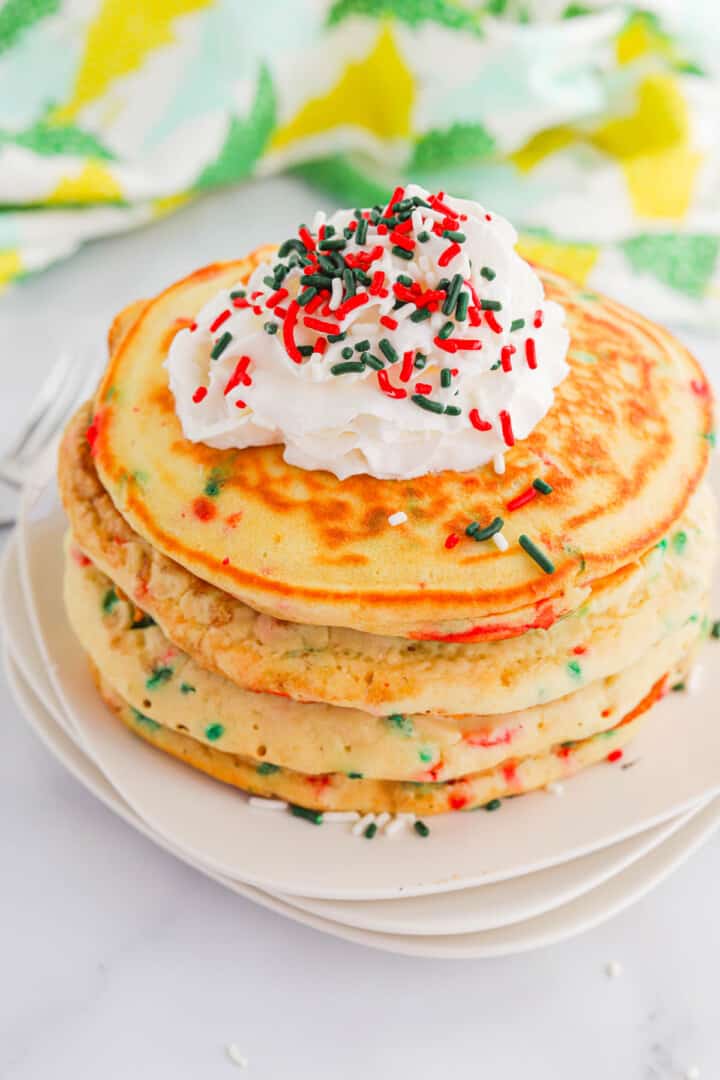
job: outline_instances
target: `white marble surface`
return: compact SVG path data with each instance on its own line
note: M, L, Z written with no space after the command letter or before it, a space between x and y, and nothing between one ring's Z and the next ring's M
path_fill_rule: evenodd
M24 724L0 681L0 1080L166 1080L207 1080L244 1074L226 1057L226 1044L236 1043L254 1080L346 1080L502 1076L515 1080L680 1080L695 1066L703 1080L720 1078L720 1033L716 977L720 938L716 911L720 900L720 835L643 902L591 933L556 947L511 959L459 963L401 958L347 944L285 921L223 890L157 849L105 810L56 764ZM62 341L81 342L101 332L116 309L204 262L230 257L308 217L320 197L289 181L221 194L144 232L90 246L72 260L33 279L0 300L3 381L0 396L0 444L28 407L48 363ZM615 960L623 974L611 979L604 969ZM702 351L712 363L711 342Z

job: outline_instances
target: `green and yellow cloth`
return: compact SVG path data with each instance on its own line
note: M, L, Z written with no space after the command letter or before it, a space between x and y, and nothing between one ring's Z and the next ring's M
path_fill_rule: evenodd
M522 252L592 288L602 289L665 321L708 323L720 316L720 33L712 5L700 0L649 2L642 10L623 3L570 3L564 0L262 0L6 0L0 3L0 284L9 282L72 252L85 240L141 225L220 185L291 170L327 188L346 206L382 201L400 178L475 198L509 217L522 231Z

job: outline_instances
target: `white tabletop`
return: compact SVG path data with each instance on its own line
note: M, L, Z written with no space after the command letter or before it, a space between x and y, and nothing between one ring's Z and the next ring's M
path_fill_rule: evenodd
M95 801L52 759L21 719L0 676L0 849L5 865L0 881L0 1080L166 1080L208 1080L242 1074L226 1055L226 1045L236 1043L252 1080L391 1080L467 1077L552 1080L680 1080L697 1067L703 1080L720 1078L717 978L720 836L645 900L593 932L558 946L510 959L461 963L396 957L335 940L266 912L217 886L153 846ZM324 200L298 183L277 181L217 195L142 232L89 246L74 258L25 283L0 300L0 337L4 380L0 397L0 444L28 407L43 373L62 342L81 343L103 333L116 310L205 262L227 258L283 234ZM615 960L623 973L611 979L604 970ZM700 351L710 360L710 342L700 342Z

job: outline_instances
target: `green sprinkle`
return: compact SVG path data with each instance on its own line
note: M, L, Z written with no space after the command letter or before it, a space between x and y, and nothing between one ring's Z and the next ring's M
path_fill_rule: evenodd
M452 405L446 405L444 411L445 415L456 416L460 416L462 411L460 407Z
M157 731L162 727L159 723L133 707L130 709L134 719L138 725L146 727L149 731Z
M686 687L685 682L679 682L671 686L671 690L674 692L680 692L685 691Z
M336 343L345 340L347 336L347 332L342 332L338 334L328 334L327 339L329 343Z
M480 305L482 310L498 311L502 309L502 305L500 301L491 300L483 299Z
M502 802L498 797L489 801L488 803L484 805L484 809L489 812L493 812L501 808Z
M555 573L555 566L545 553L537 547L527 535L521 534L519 538L519 542L521 546L527 553L540 567L545 573L550 574Z
M334 365L330 367L331 374L335 376L351 373L362 373L365 369L365 364L361 361L345 361Z
M150 616L144 613L140 618L133 622L130 627L130 630L134 631L148 628L156 625L156 621Z
M412 251L408 251L398 245L394 245L391 249L392 254L407 261L412 260L414 256Z
M361 218L358 222L358 226L355 232L355 240L358 245L363 245L366 243L368 227L368 223L367 219Z
M414 822L414 829L416 833L420 836L424 838L428 836L430 832L429 828L422 820L418 820Z
M303 255L306 251L305 244L298 238L290 238L283 243L278 250L278 255L280 258L284 258L294 250Z
M208 726L205 730L205 735L207 739L214 742L221 738L224 733L225 729L223 725L219 723L215 723Z
M418 755L420 760L425 763L429 763L433 761L435 756L432 750L428 748L421 748Z
M414 733L414 726L412 720L401 714L392 714L387 717L387 724L397 731L407 736L412 736Z
M473 537L479 531L480 527L479 522L475 520L468 525L465 530L466 535Z
M410 320L416 323L423 321L430 318L432 313L428 309L426 306L418 309L410 315Z
M267 334L273 335L277 333L278 329L278 325L273 322L269 321L264 323L263 328Z
M568 672L575 678L582 678L582 671L580 663L576 660L570 660L567 665Z
M455 311L455 316L458 321L463 321L467 318L467 314L469 305L469 295L466 291L461 291L457 299Z
M431 204L419 196L413 196L412 199L414 206L417 207L431 208Z
M352 347L344 347L341 351L341 355L345 360L350 359L354 355Z
M329 238L334 236L336 231L334 225L326 225L325 228L324 237Z
M490 281L494 280L496 276L496 272L491 268L484 265L480 270L481 276Z
M708 442L713 449L716 445L716 433L713 431L702 434L702 438L708 441Z
M440 375L440 380L442 388L450 388L452 381L452 376L450 368L442 368Z
M399 355L391 343L387 338L384 338L379 340L379 348L390 364L396 363L399 359Z
M302 356L306 357L311 356L314 350L312 345L300 345L298 347L298 351Z
M553 492L552 486L540 478L536 478L533 482L533 488L543 495L547 495Z
M364 838L372 839L376 835L377 831L377 825L373 822L368 825L364 831Z
M270 287L275 288L276 286L275 276L268 275L262 278L264 284L268 285Z
M246 290L242 289L238 289L230 292L230 298L234 300L234 299L245 298L246 296Z
M443 237L454 241L458 243L464 243L466 239L466 236L463 232L451 230L443 230Z
M268 762L261 762L256 768L256 772L260 775L266 776L274 774L280 771L280 767L278 765Z
M410 276L403 274L398 274L396 279L397 283L410 287L413 285L413 280Z
M426 365L427 359L423 353L417 352L414 362L414 368L420 370L424 369Z
M374 355L367 352L362 354L362 360L367 366L377 371L382 370L385 366L384 362Z
M342 275L346 297L351 297L355 295L356 289L355 278L351 269L349 268L345 268Z
M444 406L439 402L433 400L423 395L413 394L410 399L417 405L425 410L440 414L444 412Z
M355 780L364 779L364 774L360 772L349 772L346 774L349 779Z
M290 808L291 812L294 816L299 817L315 825L321 825L323 822L323 813L309 809L291 803Z
M482 528L476 528L471 535L478 542L484 541L490 539L502 529L504 524L504 520L498 516L488 525Z
M103 613L108 614L112 612L118 602L118 597L114 588L110 588L104 595L102 601L102 609Z
M225 480L222 470L216 468L211 470L204 488L204 494L210 498L214 498L218 496Z
M663 538L657 543L656 548L664 552L666 551L668 546L668 542L667 538Z
M172 667L162 666L154 669L145 684L147 689L151 690L169 681L174 673Z
M331 238L327 238L320 242L318 246L321 251L338 251L344 249L346 246L346 242L344 238L340 237L333 237Z
M453 312L463 284L463 276L457 272L446 286L447 290L447 294L441 309L444 314L450 316ZM443 288L442 282L438 282L438 289Z
M720 620L715 620L712 624L710 631L710 636L714 639L720 639Z
M371 347L371 343L368 339L364 339L357 343L354 347L356 351L362 353L368 351Z
M421 243L427 243L430 239L430 233L425 230L421 230L417 235L417 240Z
M225 331L215 343L211 351L211 357L213 360L218 359L223 352L232 340L232 335L229 331Z
M321 268L332 278L339 276L338 268L333 259L326 255L318 254L318 262Z
M441 340L445 340L449 338L455 330L455 325L452 321L448 321L443 324L438 333L438 336Z
M180 686L180 690L181 694L186 695L193 693L196 693L196 687L186 682L182 682Z
M297 301L300 306L303 307L307 304L317 295L318 291L316 287L312 285L308 287L301 293L297 297Z
M521 329L525 326L525 320L521 318L517 318L512 321L510 327L511 332Z
M352 239L353 234L353 230L346 226L343 230L343 235L347 241L348 240Z
M680 530L672 536L672 544L674 551L678 554L682 554L686 546L688 539L687 532Z
M332 286L332 279L330 276L314 273L312 273L303 277L301 283L303 285L313 285L318 287L318 288L331 290Z

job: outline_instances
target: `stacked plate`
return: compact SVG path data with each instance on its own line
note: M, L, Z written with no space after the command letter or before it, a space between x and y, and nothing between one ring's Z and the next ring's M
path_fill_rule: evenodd
M704 672L687 693L673 694L660 705L626 754L625 766L592 768L561 787L504 802L502 813L445 814L433 819L431 836L423 839L405 824L378 833L370 843L347 821L316 827L280 809L267 808L157 752L126 730L100 702L83 654L68 627L62 603L62 540L66 525L53 478L29 486L18 531L7 549L0 585L8 677L18 703L33 728L67 769L105 804L162 847L239 894L296 921L349 940L400 953L438 957L469 958L517 952L569 937L604 920L644 894L706 840L720 823L720 732L713 713L720 685L720 668L706 652Z

